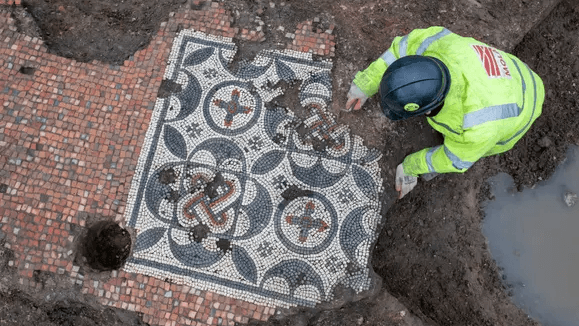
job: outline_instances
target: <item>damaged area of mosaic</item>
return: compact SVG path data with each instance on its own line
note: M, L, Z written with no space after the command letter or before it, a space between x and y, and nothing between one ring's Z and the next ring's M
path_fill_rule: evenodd
M315 61L310 54L292 51L261 51L254 60L231 72L228 67L236 52L236 45L229 39L184 29L175 40L164 78L181 85L180 91L157 101L129 196L126 223L137 230L136 246L124 270L170 280L260 304L274 306L312 306L320 302L332 300L335 287L346 286L359 292L368 289L370 282L368 262L371 245L377 236L382 185L378 163L381 154L364 146L361 138L350 134L348 129L337 124L328 109L332 96L331 61ZM275 106L273 99L284 94L279 81L299 83L299 103L310 110L310 116L302 121L288 108Z

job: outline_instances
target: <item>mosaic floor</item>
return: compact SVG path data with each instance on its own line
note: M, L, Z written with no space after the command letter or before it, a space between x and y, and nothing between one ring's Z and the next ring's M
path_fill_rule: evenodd
M261 304L280 306L312 306L319 302L332 300L335 287L342 284L361 292L369 287L368 261L371 244L375 239L380 209L379 197L382 190L378 161L380 154L363 146L362 139L336 123L326 109L331 99L331 61L313 61L311 54L291 51L262 51L252 62L243 64L234 72L227 69L237 50L231 39L185 30L175 39L164 78L180 85L181 91L157 100L130 193L125 217L128 225L137 229L137 239L133 254L124 269ZM303 122L289 108L277 107L272 100L284 93L277 85L282 80L290 84L299 82L299 102L312 113Z

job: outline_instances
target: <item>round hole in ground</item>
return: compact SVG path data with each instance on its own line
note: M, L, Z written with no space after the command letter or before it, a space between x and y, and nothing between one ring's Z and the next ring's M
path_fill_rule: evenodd
M83 245L83 251L88 265L94 269L101 271L106 271L118 269L122 266L130 254L131 246L131 237L128 231L123 228L113 221L100 221L89 227Z

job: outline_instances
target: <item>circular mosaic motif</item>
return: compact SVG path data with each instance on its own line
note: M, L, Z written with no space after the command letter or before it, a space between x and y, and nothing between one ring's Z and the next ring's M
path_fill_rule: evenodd
M207 123L212 129L221 134L231 136L240 134L250 129L257 121L260 115L262 104L261 99L257 93L251 93L248 89L248 84L243 82L233 81L228 81L215 85L208 93L204 105L204 113Z
M347 129L339 125L326 107L331 99L331 62L315 60L309 55L290 52L264 51L232 74L227 68L236 50L235 44L197 32L186 31L177 39L171 55L168 80L181 86L181 90L158 101L141 156L127 206L128 224L138 230L132 260L127 265L134 272L180 280L187 284L233 297L243 297L251 301L287 307L296 305L309 306L332 298L336 286L348 286L358 292L369 288L367 263L371 242L375 239L380 208L379 196L382 182L378 162L380 152L366 148L361 138L350 135ZM284 92L275 82L280 80L302 83L298 92L299 102L309 113L308 117L300 118L288 108L279 107L273 100Z
M278 210L275 219L275 228L277 236L287 248L297 253L304 254L313 254L321 252L329 245L336 234L338 227L337 216L335 210L329 201L323 196L319 194L314 194L307 197L300 197L292 201L282 209Z

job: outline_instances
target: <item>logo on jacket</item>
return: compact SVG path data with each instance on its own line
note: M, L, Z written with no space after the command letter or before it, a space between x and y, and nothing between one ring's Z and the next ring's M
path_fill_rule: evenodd
M501 54L495 49L491 47L482 45L472 45L482 63L483 67L486 71L488 76L491 78L511 78L511 74L506 62Z

